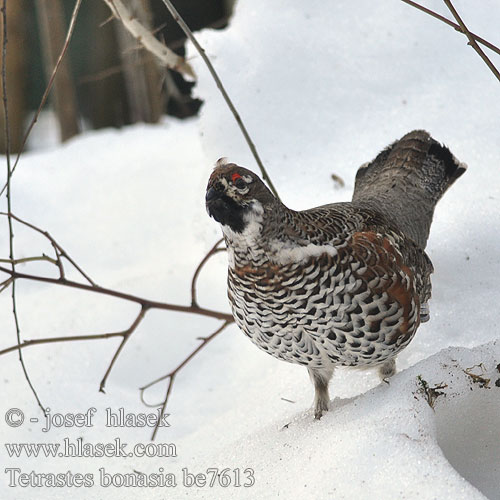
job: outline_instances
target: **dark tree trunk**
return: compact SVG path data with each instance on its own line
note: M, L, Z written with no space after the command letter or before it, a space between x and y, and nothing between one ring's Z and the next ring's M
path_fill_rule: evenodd
M27 76L26 55L25 50L27 37L25 4L24 0L7 1L7 24L8 36L6 64L7 91L9 115L10 143L10 151L14 153L19 151L21 146L24 132L24 124L27 108L26 84ZM6 153L4 113L2 109L0 113L0 153ZM3 22L0 17L0 28L3 33Z
M115 24L120 54L123 65L123 71L128 99L130 118L132 122L141 122L156 123L164 110L165 100L161 92L165 71L160 68L151 54L137 46L137 42L126 30L118 20ZM128 6L130 11L143 25L152 31L152 14L149 0L131 0Z
M43 52L44 64L47 81L50 77L64 44L68 25L65 23L63 6L60 0L36 0L37 13ZM60 134L62 142L79 133L78 115L75 89L67 53L58 70L52 92L52 99L60 126Z

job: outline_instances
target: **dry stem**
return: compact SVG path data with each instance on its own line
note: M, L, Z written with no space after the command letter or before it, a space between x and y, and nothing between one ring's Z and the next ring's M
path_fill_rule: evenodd
M10 157L10 138L7 87L6 66L7 45L8 41L7 34L7 0L3 0L3 4L1 9L3 22L2 45L2 94L5 129L5 150L7 169L6 192L7 202L7 209L10 215L12 202L11 191L11 179L12 173ZM19 320L17 311L16 292L16 285L15 280L13 276L10 282L11 288L12 310L16 333L17 345L21 344L21 337ZM9 249L10 271L15 275L15 270L16 260L14 254L14 233L12 221L12 216L7 216L9 236ZM20 364L26 380L39 406L45 415L46 411L31 380L27 370L21 350L19 350L18 355ZM2 292L6 287L2 286Z
M461 26L453 22L441 15L411 0L401 0L405 3L418 9L422 11L452 27L459 32L464 33L464 32ZM478 42L500 55L500 49L494 45L490 42L475 34L469 31L469 34Z
M19 338L16 345L0 350L0 356L15 351L21 352L25 348L36 345L60 342L105 339L117 337L122 337L122 341L115 352L100 384L99 390L103 393L108 378L127 341L142 321L149 309L161 309L201 315L225 321L222 327L208 337L204 338L202 344L182 362L176 370L176 373L185 366L203 347L207 343L234 321L230 314L201 307L196 302L196 288L197 278L201 270L211 257L223 249L217 247L223 240L218 240L201 261L195 271L191 285L191 290L194 303L190 306L185 306L155 301L99 286L82 270L62 247L49 233L11 213L0 212L0 215L6 216L9 221L14 220L41 234L49 241L55 252L57 258L51 258L45 255L21 259L27 262L42 260L49 262L58 269L59 277L50 277L24 273L19 273L16 269L0 266L0 271L10 276L0 286L0 293L10 285L14 286L17 279L24 279L79 289L110 296L139 304L141 308L138 314L132 323L126 330L109 333L66 336L27 340L21 342ZM63 259L67 260L81 275L88 283L84 283L67 279L64 272ZM170 393L173 380L170 378L166 399ZM164 379L163 377L146 386L146 388ZM9 258L6 263L16 263ZM162 405L165 412L167 400Z
M203 267L209 259L215 255L215 254L226 250L225 248L219 248L219 245L224 241L221 237L214 245L200 262L195 271L192 278L191 287L191 305L195 307L198 306L196 289L197 281L200 272Z
M177 374L181 370L212 340L223 331L226 327L230 325L232 321L225 321L222 325L209 336L198 339L202 341L200 345L196 348L175 368L167 374L154 380L151 382L140 388L142 402L147 406L152 407L161 407L161 414L157 424L154 429L151 440L154 440L158 431L159 425L164 414L168 403L174 381ZM156 404L147 403L144 398L144 394L147 389L164 380L168 380L166 394L163 402Z
M454 17L460 26L462 31L467 37L469 40L470 44L483 60L495 76L500 82L500 73L491 61L482 50L477 43L475 39L469 31L450 0L443 0Z
M139 44L154 55L159 60L162 65L187 75L193 78L196 76L190 65L186 62L184 58L178 55L165 45L160 42L147 28L140 23L138 19L131 15L126 6L119 0L103 0L107 5L113 14L123 25L136 40Z
M224 99L235 119L260 169L262 176L275 196L279 199L278 194L262 162L255 146L240 116L221 81L215 69L210 60L192 32L184 20L177 11L170 0L162 0L174 19L178 24L192 43L202 58Z

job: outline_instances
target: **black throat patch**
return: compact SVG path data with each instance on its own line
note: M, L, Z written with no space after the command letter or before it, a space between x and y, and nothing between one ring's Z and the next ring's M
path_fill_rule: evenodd
M225 195L217 196L207 200L206 204L209 215L222 225L228 225L234 232L241 233L245 228L246 224L244 220L244 214L249 210L249 206L242 206L238 204L231 198Z

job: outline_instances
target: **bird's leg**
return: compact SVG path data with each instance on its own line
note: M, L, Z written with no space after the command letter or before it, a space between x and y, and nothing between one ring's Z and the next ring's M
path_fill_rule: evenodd
M379 367L378 373L381 380L388 384L389 384L389 378L393 376L396 372L396 363L395 358L391 358L387 360Z
M328 388L329 382L333 374L333 368L316 369L312 368L307 368L315 389L314 408L314 413L315 419L320 419L324 412L328 411L329 407L329 401L330 401Z

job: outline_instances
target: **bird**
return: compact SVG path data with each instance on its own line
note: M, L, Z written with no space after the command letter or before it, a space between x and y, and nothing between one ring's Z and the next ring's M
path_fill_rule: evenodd
M447 147L434 139L425 130L413 130L381 151L373 161L364 164L357 170L352 201L333 203L301 211L292 210L283 204L256 174L223 158L218 160L208 180L205 201L208 214L220 224L228 253L228 296L235 323L257 347L276 358L306 367L314 388L313 413L317 420L330 408L329 384L336 367L377 368L380 378L387 382L396 371L396 357L411 341L421 323L430 320L429 305L433 266L425 250L435 207L442 194L467 170L467 165L457 160Z

